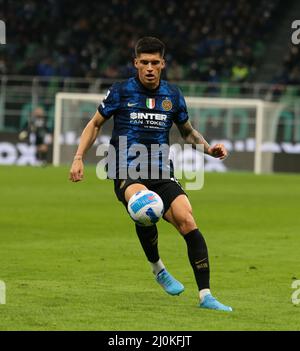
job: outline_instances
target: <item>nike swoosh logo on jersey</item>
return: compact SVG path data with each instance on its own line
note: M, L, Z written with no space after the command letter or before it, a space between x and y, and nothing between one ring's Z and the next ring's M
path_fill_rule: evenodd
M137 105L137 103L128 103L127 106L130 107Z

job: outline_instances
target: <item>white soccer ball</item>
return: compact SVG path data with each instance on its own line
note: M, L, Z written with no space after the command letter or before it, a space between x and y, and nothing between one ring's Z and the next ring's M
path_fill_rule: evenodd
M159 221L163 214L164 206L161 197L156 193L152 191L148 190L141 190L134 194L130 199L128 203L128 211L131 217L138 225L143 226L149 226L153 225Z

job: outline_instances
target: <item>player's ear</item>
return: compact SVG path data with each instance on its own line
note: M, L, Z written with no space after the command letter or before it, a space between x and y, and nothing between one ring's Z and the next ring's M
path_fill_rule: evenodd
M134 64L135 68L138 68L138 62L137 58L134 58Z
M162 67L161 65L162 69L164 69L166 65L165 60L166 59L162 59Z

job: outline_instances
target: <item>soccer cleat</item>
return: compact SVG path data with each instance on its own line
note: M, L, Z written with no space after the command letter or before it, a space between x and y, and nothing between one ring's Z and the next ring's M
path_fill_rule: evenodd
M230 306L226 306L221 303L217 300L210 294L207 294L199 305L200 308L210 309L224 311L228 311L228 312L232 311L232 308Z
M178 295L184 291L184 286L178 281L165 269L164 269L158 273L156 277L156 281L160 284L167 293L171 295Z

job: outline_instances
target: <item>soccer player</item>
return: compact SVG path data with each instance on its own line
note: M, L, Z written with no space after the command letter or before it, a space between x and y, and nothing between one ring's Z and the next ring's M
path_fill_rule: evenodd
M119 145L119 136L127 137L127 148L137 143L142 144L149 148L151 144L169 144L169 130L174 122L177 126L185 142L193 145L202 144L205 153L222 160L227 156L227 152L223 144L210 146L199 132L194 129L189 121L185 100L178 88L161 79L161 73L165 66L164 54L166 46L159 39L152 37L143 37L136 43L134 64L138 75L120 83L114 83L93 117L82 132L81 139L70 170L70 180L74 182L83 180L83 157L95 140L102 126L110 117L114 116L114 126L110 143L115 147L117 157L122 146ZM189 260L193 270L199 292L199 307L213 310L232 311L231 307L223 305L210 292L210 271L207 245L197 225L192 213L192 208L187 196L171 171L169 179L153 179L149 177L134 179L127 178L120 179L117 166L117 174L114 180L114 189L117 197L126 207L131 197L139 191L148 189L155 192L161 197L164 204L164 211L163 218L174 226L183 237L186 242ZM157 226L144 227L136 225L137 235L157 281L169 295L178 295L184 291L184 286L169 273L159 255L158 248L158 233ZM143 117L136 124L136 117L141 112ZM129 168L130 157L127 165Z

